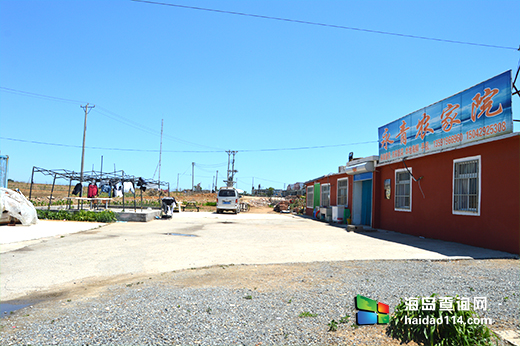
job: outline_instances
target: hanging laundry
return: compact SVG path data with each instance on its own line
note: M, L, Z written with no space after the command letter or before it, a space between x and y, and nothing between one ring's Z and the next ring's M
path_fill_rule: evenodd
M79 194L82 188L82 184L81 183L77 183L74 188L72 194L75 195Z
M145 192L147 187L146 188L146 183L142 177L141 176L138 180L137 185L140 189L141 191Z
M115 197L123 197L123 193L121 184L119 182L117 185L117 189L115 189Z
M123 189L125 193L132 192L130 193L135 193L135 190L132 182L124 182L123 185Z
M98 192L98 188L96 184L92 183L88 185L88 192L87 197L89 198L93 198L97 196Z
M100 191L103 193L110 193L111 187L109 184L104 184L100 186Z

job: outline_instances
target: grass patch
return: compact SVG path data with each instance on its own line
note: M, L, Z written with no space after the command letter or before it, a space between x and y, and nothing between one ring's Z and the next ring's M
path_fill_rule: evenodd
M305 311L301 313L300 313L298 317L302 318L309 317L316 317L319 315L317 314L306 311Z
M327 324L329 327L329 331L332 331L333 332L337 331L338 327L338 323L333 319Z

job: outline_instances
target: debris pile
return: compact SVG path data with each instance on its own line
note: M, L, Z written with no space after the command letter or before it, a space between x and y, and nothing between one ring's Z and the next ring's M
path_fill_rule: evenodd
M275 208L274 206L274 211L279 212L290 212L290 206L289 202L284 200L276 204Z
M243 202L249 203L248 204L252 207L265 207L269 205L270 203L270 202L269 198L266 198L263 197L259 198L243 198Z

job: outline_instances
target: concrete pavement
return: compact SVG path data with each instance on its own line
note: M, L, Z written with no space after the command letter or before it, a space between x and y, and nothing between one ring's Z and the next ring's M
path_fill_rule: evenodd
M31 294L57 290L64 285L71 285L75 282L102 280L119 276L152 274L205 266L235 264L256 264L382 259L394 260L403 259L437 260L483 258L517 258L511 254L453 243L382 231L363 233L346 232L344 228L297 216L277 214L240 214L190 213L175 214L171 220L156 220L146 223L115 223L81 232L7 244L0 244L0 299L4 301L24 297ZM4 233L6 225L0 231Z

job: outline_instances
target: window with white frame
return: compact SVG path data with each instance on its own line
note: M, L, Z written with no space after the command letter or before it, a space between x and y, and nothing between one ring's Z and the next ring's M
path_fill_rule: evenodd
M342 179L338 179L337 186L337 205L348 207L348 178L344 178Z
M411 211L411 168L407 169L400 169L395 171L395 210Z
M307 187L306 200L306 204L307 208L313 208L314 206L314 187L313 185Z
M453 214L460 214L479 215L480 211L480 156L479 156L454 160L453 185Z
M330 206L330 184L322 184L321 187L321 204L319 205L326 207Z

